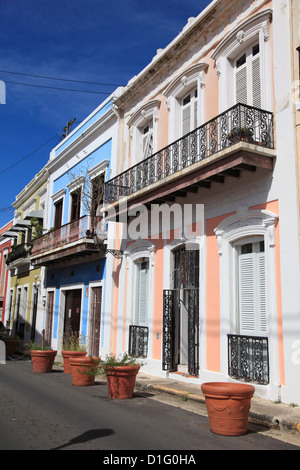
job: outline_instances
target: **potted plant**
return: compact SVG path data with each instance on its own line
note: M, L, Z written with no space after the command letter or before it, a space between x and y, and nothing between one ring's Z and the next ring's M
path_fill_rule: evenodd
M64 336L61 354L62 354L64 362L64 373L71 374L70 359L77 357L83 357L87 354L85 342L83 336L78 334L71 331L70 334Z
M236 127L232 129L232 130L228 135L228 139L232 145L233 144L238 143L238 142L243 141L250 143L253 143L253 129L245 127Z
M31 357L32 362L33 366L33 371L36 373L42 373L51 372L52 368L57 351L50 348L50 347L43 344L41 345L33 342L29 342L27 346L27 350Z
M100 361L100 357L95 357L90 356L86 357L79 357L70 359L70 365L72 376L72 384L76 386L89 386L94 384L95 378L96 373L97 375L98 368Z
M201 388L205 397L207 411L209 420L210 428L213 433L230 436L238 436L247 433L248 419L251 399L255 391L254 386L247 384L224 382L209 382L202 384Z
M137 374L140 368L140 364L137 364L136 359L125 352L122 357L117 357L113 354L107 355L105 360L100 362L99 370L106 375L107 379L108 393L110 398L117 399L132 399Z
M7 356L11 356L15 354L17 347L19 343L19 339L18 336L13 334L6 330L0 332L0 341L4 341L6 348L6 354Z

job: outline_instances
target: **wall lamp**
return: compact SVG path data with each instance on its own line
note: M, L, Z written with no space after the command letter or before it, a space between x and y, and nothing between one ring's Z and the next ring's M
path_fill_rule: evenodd
M123 255L123 251L115 249L110 249L105 246L104 243L105 239L106 241L107 235L103 230L97 228L96 232L93 232L92 235L93 240L99 251L111 253L115 258L120 259L121 259Z

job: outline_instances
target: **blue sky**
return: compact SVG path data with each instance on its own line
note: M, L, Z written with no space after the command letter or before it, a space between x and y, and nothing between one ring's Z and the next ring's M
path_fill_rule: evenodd
M0 80L5 83L6 104L0 104L0 228L14 217L12 205L15 198L48 161L50 151L59 142L65 125L75 117L78 124L95 109L119 85L124 85L147 65L156 54L157 49L166 47L180 32L190 16L196 16L209 4L208 0L86 0L0 0ZM58 78L66 81L33 77L28 75ZM96 84L74 82L66 80L74 80Z

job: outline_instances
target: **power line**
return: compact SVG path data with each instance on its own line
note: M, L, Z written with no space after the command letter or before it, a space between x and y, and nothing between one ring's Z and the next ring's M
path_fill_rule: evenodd
M0 72L5 73L17 75L27 76L31 77L47 79L52 80L64 81L80 83L96 85L107 86L112 86L117 87L122 85L108 83L94 82L85 81L72 79L68 79L39 75L29 74L17 72L13 72L4 70L0 70Z
M7 171L13 167L17 165L26 159L39 150L45 146L51 141L55 138L59 137L58 136L56 133L55 135L41 145L33 151L21 159L14 163L8 167L0 171L0 174L2 174Z
M5 83L7 83L19 85L35 87L41 88L45 88L59 90L65 91L80 92L85 93L100 94L109 95L112 93L110 92L91 91L85 90L68 89L66 88L54 87L41 85L31 84L21 83L9 81L5 81Z

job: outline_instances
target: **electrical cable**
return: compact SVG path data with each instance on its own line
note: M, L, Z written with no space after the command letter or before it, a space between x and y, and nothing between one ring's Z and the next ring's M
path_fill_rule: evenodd
M22 83L7 81L4 82L6 83L28 86L41 88L45 88L59 90L65 91L80 92L85 93L100 94L109 95L112 93L110 92L90 91L86 90L67 89L66 88L54 87L41 85L31 84Z
M53 139L58 137L58 134L55 134L55 135L41 145L33 151L21 159L14 163L8 167L0 171L0 175L2 174L10 169L23 161L42 148L48 144L49 142L53 140Z
M29 74L17 72L13 72L4 70L0 70L0 72L5 73L17 75L27 76L31 77L47 79L52 80L65 81L88 84L106 86L112 86L117 87L122 85L108 83L94 82L85 81L72 79L68 79L39 75Z

